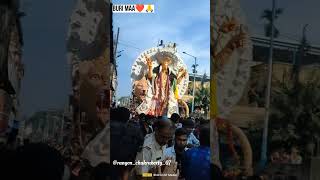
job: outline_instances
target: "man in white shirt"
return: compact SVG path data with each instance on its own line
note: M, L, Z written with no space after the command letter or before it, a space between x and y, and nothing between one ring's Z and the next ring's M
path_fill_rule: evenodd
M142 151L137 154L136 161L144 162L160 162L164 160L165 160L165 151L167 144L170 139L172 139L175 127L174 126L170 120L166 120L160 119L154 123L155 127L155 132L154 132L150 134L146 135L142 149ZM156 166L146 165L139 165L141 166L136 166L136 171L137 175L142 175L143 173L147 173L152 171L152 168L156 170Z

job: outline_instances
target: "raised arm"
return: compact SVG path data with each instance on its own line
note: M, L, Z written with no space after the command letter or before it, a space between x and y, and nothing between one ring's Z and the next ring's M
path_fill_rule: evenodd
M184 77L185 77L187 72L186 71L186 70L182 68L180 69L179 70L177 78L177 84L179 84Z
M218 72L227 62L227 61L232 54L233 51L238 48L243 47L246 39L246 33L245 33L241 31L241 32L233 36L229 42L227 44L221 51L216 54L215 53L217 52L214 52L213 58L214 62L213 61L214 67L214 72Z

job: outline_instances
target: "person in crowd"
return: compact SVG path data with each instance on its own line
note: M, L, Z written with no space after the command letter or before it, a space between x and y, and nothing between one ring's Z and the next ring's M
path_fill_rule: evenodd
M152 116L151 118L149 117L145 117L147 116L143 113L139 115L139 121L141 130L143 134L143 136L147 136L146 135L151 133L153 132L152 123Z
M277 163L275 164L280 163L280 154L278 150L274 150L276 151L272 152L271 157L271 162L273 163Z
M15 175L17 175L16 166L18 161L16 159L16 152L13 150L8 148L3 144L4 145L0 146L0 159L1 179L5 177L6 177L11 180L12 179L16 179Z
M131 114L130 110L124 107L120 107L118 108L113 111L111 111L112 116L110 118L111 120L120 121L126 123L130 120L130 116Z
M183 121L183 126L187 131L188 135L187 146L189 148L196 147L200 145L200 142L199 141L193 133L195 125L195 123L190 119L186 119L188 120Z
M181 173L181 165L184 153L188 148L186 147L187 145L187 131L183 128L177 128L175 132L174 142L175 142L173 146L172 147L168 147L165 151L165 157L169 159L169 158L177 162L177 167L180 171Z
M173 113L170 118L170 119L174 124L176 127L177 128L181 128L182 126L182 124L180 122L180 115L176 113Z
M140 151L144 141L143 135L139 128L130 123L127 124L115 121L115 122L111 121L111 144L110 148L111 154L111 162L132 162L134 163L137 153ZM118 165L118 166L114 164L111 168L111 173L112 171L111 178L113 180L126 180L129 178L130 172L134 166L124 166Z
M299 150L295 147L292 147L291 152L290 159L290 163L293 164L297 164L297 165L302 163L302 158L299 154Z
M157 119L155 123L154 124L155 130L153 133L149 134L145 137L142 149L143 150L137 154L136 161L144 162L143 161L149 162L154 161L154 162L158 161L162 161L165 160L165 150L169 140L172 139L174 133L175 127L171 121L162 119ZM143 165L145 166L136 166L136 172L138 176L140 176L144 173L153 172L156 170L156 166Z
M69 157L65 158L67 157L64 157L64 169L63 180L70 180L71 176L70 163L71 159Z
M182 173L185 178L185 180L199 180L197 179L206 180L211 180L210 175L211 174L210 169L210 129L208 125L206 124L207 125L203 125L200 129L200 145L201 146L192 148L186 151L183 159L182 166Z
M288 164L290 161L290 156L288 152L284 149L282 151L281 149L280 158L281 163L286 164Z
M63 158L59 152L53 148L45 144L41 143L30 143L30 144L19 147L17 151L15 171L20 173L18 174L23 176L24 179L41 180L62 180L64 173L64 162Z
M200 118L201 117L203 113L202 114L201 107L199 106L195 106L194 111L192 114L192 116L196 118Z

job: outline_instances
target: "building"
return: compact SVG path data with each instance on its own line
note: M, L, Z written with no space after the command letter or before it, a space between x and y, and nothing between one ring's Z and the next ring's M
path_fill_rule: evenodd
M251 68L251 72L250 79L244 91L243 96L239 102L238 105L233 108L228 118L228 119L239 127L247 128L248 124L252 124L259 128L263 127L265 112L264 106L265 92L267 84L268 66L269 44L269 40L265 38L252 37L253 45L253 62ZM281 41L275 41L274 48L273 66L272 83L272 89L277 88L280 82L290 82L292 72L297 65L299 65L299 79L302 83L311 79L309 78L315 78L320 77L320 47L311 46L307 53L301 57L298 51L301 44ZM258 102L252 101L249 95L252 90L264 101Z
M129 96L123 96L125 97L120 97L117 104L118 107L125 107L130 109L131 105L131 97Z
M63 128L66 116L65 112L63 110L53 109L48 109L50 110L39 111L33 114L30 118L26 120L25 125L25 129L31 132L25 132L25 134L27 134L31 136L31 140L35 142L53 140L61 140L64 136L64 128Z
M189 81L188 90L187 94L190 95L192 95L193 85L194 80L195 82L195 87L196 89L201 88L201 86L202 82L205 88L210 88L210 77L205 74L203 75L197 75L199 74L193 75L195 74L191 73L189 75ZM194 79L195 76L195 81Z

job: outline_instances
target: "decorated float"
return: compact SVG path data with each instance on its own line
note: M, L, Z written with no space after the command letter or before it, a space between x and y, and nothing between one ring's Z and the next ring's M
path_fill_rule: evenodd
M176 43L169 43L169 44L148 49L142 52L137 58L132 66L131 77L133 88L133 110L139 114L143 113L148 115L159 116L165 116L170 118L173 113L182 114L182 110L187 116L189 113L189 109L185 101L184 95L188 89L189 77L186 64L184 62L177 52Z
M252 150L249 142L244 132L227 119L232 109L239 101L243 94L244 89L249 79L250 71L250 62L252 59L252 46L249 35L248 27L238 1L234 0L218 0L211 3L213 17L211 20L211 61L211 112L210 114L212 121L211 147L213 150L212 162L224 169L226 164L221 164L220 157L220 153L223 151L231 152L232 162L233 167L230 168L225 172L230 173L226 176L237 176L241 171L248 175L252 175ZM227 144L228 150L218 148L222 138ZM235 147L236 142L239 145L241 150L237 151ZM243 154L239 155L240 151Z

